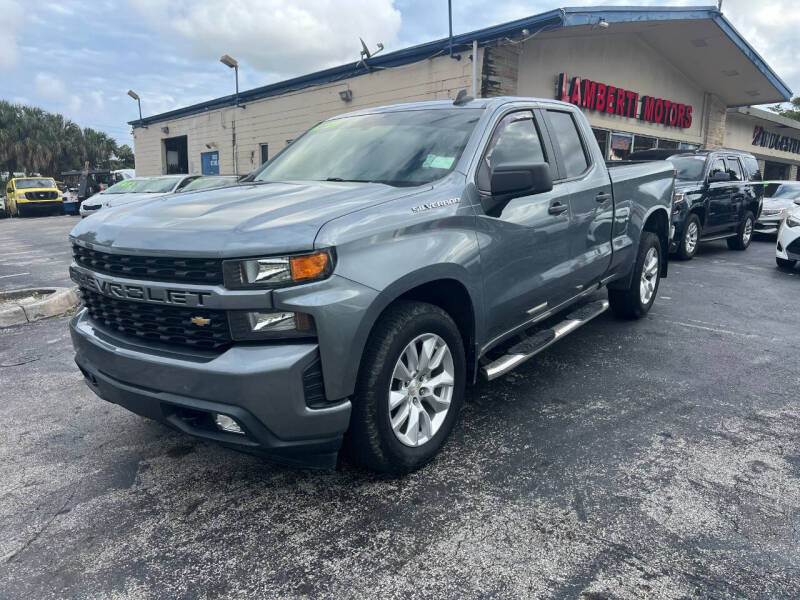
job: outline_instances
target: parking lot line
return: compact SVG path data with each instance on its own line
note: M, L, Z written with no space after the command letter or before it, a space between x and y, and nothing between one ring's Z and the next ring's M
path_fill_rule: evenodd
M27 272L26 272L24 273L12 274L8 275L4 275L0 276L0 278L6 278L22 276L31 274Z

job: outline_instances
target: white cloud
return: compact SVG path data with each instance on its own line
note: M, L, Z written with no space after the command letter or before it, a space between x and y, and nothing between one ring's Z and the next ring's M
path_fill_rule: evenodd
M83 104L82 100L78 95L70 93L64 83L58 78L51 74L40 72L34 76L34 86L36 91L41 97L58 102L62 106L66 107L69 113L74 114L78 112Z
M23 21L24 13L19 3L15 0L0 0L0 13L4 25L0 34L0 70L9 69L17 65L19 58L19 51L17 41L16 33L19 28L19 24Z
M301 3L294 0L219 0L213 3L197 2L193 0L172 0L168 3L157 0L129 0L130 4L140 13L152 28L176 42L193 57L216 61L221 55L227 53L259 70L283 76L304 73L324 67L358 60L360 48L359 37L363 37L373 48L378 41L388 44L394 41L401 25L401 15L390 0L307 0Z

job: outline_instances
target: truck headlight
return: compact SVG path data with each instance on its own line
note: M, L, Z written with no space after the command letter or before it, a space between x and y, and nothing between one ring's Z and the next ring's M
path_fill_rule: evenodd
M316 335L315 325L312 317L308 314L285 311L230 311L229 320L232 338L237 341L250 341L281 338L298 337L312 337Z
M19 193L18 196L19 199L26 199L26 194L24 193Z
M227 260L223 262L223 269L225 288L232 289L275 288L299 283L303 283L327 278L333 270L333 252L328 250L318 252L293 256L259 258L236 260Z

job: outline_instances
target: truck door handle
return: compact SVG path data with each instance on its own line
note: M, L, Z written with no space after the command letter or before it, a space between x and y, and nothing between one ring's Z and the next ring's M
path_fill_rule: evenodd
M596 195L595 199L598 203L600 202L604 202L611 199L611 194L609 193L600 193Z
M568 205L564 204L560 202L556 201L550 205L548 210L549 214L554 215L558 215L563 213L568 209Z

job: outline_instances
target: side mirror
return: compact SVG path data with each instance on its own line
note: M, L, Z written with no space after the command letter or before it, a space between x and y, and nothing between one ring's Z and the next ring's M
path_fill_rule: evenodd
M552 177L550 167L547 163L535 163L531 164L519 163L502 163L494 167L490 174L490 192L492 196L507 196L506 200L516 197L536 194L546 192L553 189Z
M718 171L708 176L708 183L719 182L726 182L731 180L731 174L723 171Z

